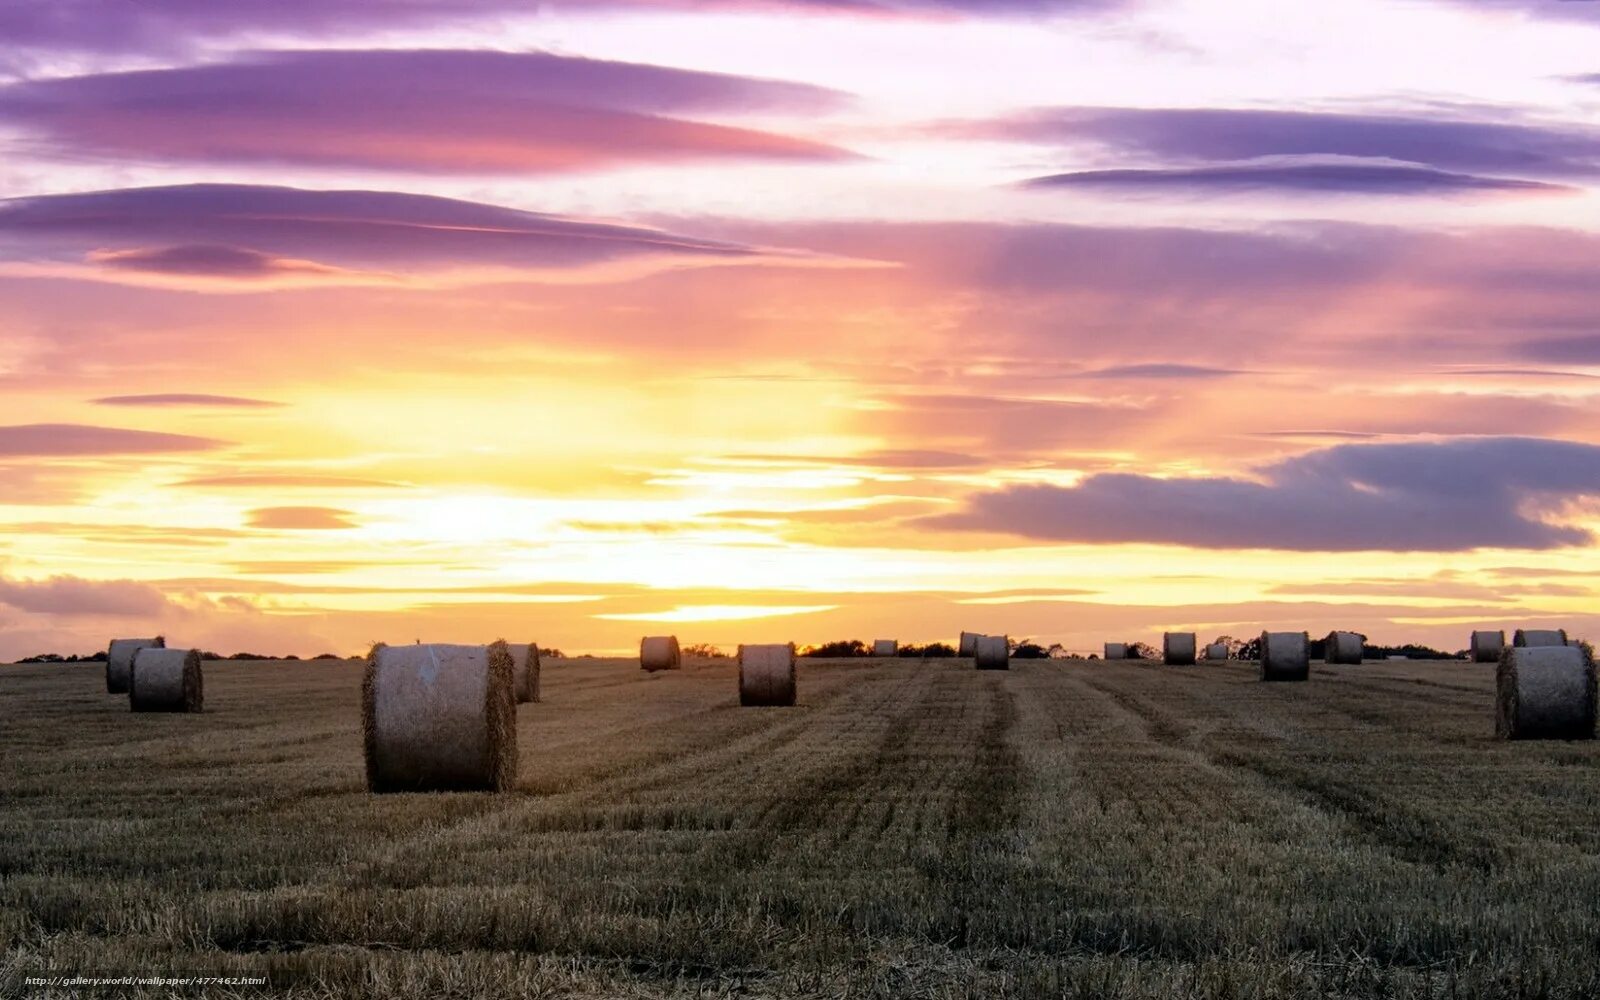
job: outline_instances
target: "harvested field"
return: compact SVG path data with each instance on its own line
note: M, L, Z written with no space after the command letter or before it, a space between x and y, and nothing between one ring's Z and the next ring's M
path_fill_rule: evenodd
M1257 665L1236 661L1177 672L1151 664L1014 660L1009 671L975 672L970 661L800 661L800 704L782 712L739 710L736 664L685 658L683 670L647 674L631 659L545 661L543 704L518 706L519 775L511 794L367 794L362 761L361 663L207 663L203 715L139 715L105 691L99 665L0 667L0 946L0 995L27 969L268 975L273 995L385 997L927 997L1310 998L1587 997L1600 991L1600 743L1496 741L1494 669L1461 663L1313 667L1309 684L1260 684Z

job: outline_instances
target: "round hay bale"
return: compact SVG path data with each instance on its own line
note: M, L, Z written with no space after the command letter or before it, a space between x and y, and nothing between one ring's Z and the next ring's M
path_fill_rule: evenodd
M1106 660L1122 660L1127 659L1127 647L1125 643L1116 643L1108 642L1104 644L1104 651L1103 658Z
M368 791L375 792L474 790L507 791L514 785L517 768L516 715L513 656L503 640L488 646L448 645L374 646L369 654L363 686L363 720Z
M1304 681L1308 679L1310 669L1309 646L1309 635L1305 632L1263 632L1260 639L1261 681Z
M1206 648L1206 659L1209 661L1219 661L1228 659L1228 647L1226 643L1211 643Z
M1568 642L1567 634L1564 629L1550 630L1531 630L1517 629L1514 634L1514 647L1525 647L1566 646Z
M1197 638L1195 633L1169 633L1163 635L1163 657L1165 665L1191 665L1196 664Z
M105 671L106 690L112 694L129 694L132 659L138 650L144 648L165 648L164 636L157 636L149 639L112 639L109 645Z
M676 636L644 637L641 642L640 660L642 669L650 672L681 669L681 655L679 643Z
M128 691L131 710L135 712L168 712L197 713L203 711L203 683L201 659L198 650L183 650L152 646L137 649L131 659Z
M976 670L1008 670L1010 655L1008 638L1004 636L981 636L975 641L974 656Z
M898 641L893 639L878 639L874 641L873 650L873 656L878 657L894 657L898 655Z
M1497 669L1496 734L1503 739L1540 739L1587 740L1596 737L1596 666L1582 648L1546 645L1504 648Z
M1328 664L1341 664L1358 665L1363 661L1364 639L1360 634L1346 631L1333 631L1325 640L1324 662Z
M970 657L975 655L975 645L977 640L982 635L978 633L972 633L964 631L960 633L958 649L958 656L963 657Z
M1470 657L1473 663L1498 663L1505 646L1505 632L1501 631L1475 631L1471 633L1470 646Z
M739 645L738 650L740 706L792 706L796 703L797 691L795 646L791 644Z
M507 649L512 658L513 666L513 689L517 703L536 703L541 701L540 685L541 663L540 650L535 642L524 645L508 645Z

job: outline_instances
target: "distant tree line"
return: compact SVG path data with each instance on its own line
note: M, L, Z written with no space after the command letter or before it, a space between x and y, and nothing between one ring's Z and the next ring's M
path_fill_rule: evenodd
M18 663L104 663L107 659L107 652L101 651L89 655L45 653L37 654L17 660ZM199 657L205 661L216 661L227 660L240 661L251 660L288 662L302 660L300 656L293 654L278 656L249 652L239 652L224 656L215 652L202 650ZM331 653L324 653L307 658L314 661L343 660L351 658Z
M722 659L729 658L729 654L714 645L707 643L698 643L681 646L681 655L692 657L715 659Z
M281 662L318 661L342 661L360 657L326 653L303 658L295 654L287 654L279 656L245 651L233 653L225 656L214 651L202 650L199 657L204 661L276 661ZM105 663L108 652L100 651L89 655L45 653L37 654L17 660L18 663ZM683 651L689 655L726 656L709 646L689 646ZM567 657L559 648L540 648L540 654L542 658L562 659ZM710 649L710 653L694 652L700 649Z
M873 653L870 645L860 639L850 639L800 647L798 655L803 657L820 658L842 658L871 657ZM900 658L944 658L957 656L957 650L948 644L935 642L925 645L903 644L898 647L896 656Z

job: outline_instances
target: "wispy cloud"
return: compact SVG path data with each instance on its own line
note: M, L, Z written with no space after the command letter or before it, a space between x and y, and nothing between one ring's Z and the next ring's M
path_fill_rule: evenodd
M1183 380L1224 378L1248 373L1243 370L1188 364L1150 362L1109 367L1081 373L1082 378L1115 380L1130 379L1168 379Z
M551 9L559 13L605 10L780 12L859 17L1004 17L1091 13L1128 5L1129 0L566 0L537 6L516 0L234 0L223 3L207 0L53 0L39 4L24 2L0 3L0 35L19 50L171 53L185 50L202 41L220 41L263 33L307 39L336 38L366 31L479 25L496 28L519 16L534 17Z
M1577 188L1545 182L1466 174L1413 165L1325 162L1257 162L1221 166L1084 170L1037 177L1024 182L1028 188L1071 188L1207 192L1248 192L1262 189L1307 194L1332 194L1347 193L1409 195L1439 193L1575 193Z
M517 280L602 280L690 264L776 262L805 263L804 258L721 241L697 239L656 230L560 218L475 202L381 191L320 191L264 186L206 184L33 197L0 201L0 272L154 283L193 289L232 290L305 285L465 284ZM284 268L220 265L219 261L287 260L309 265Z
M247 397L193 393L158 393L154 394L124 395L101 397L91 401L98 405L125 407L189 407L208 408L269 409L283 407L283 403Z
M270 489L289 488L377 489L405 489L407 484L391 481L353 477L307 474L238 474L197 477L176 482L176 486L235 488L266 488Z
M153 616L165 611L169 603L160 590L150 584L128 580L89 580L72 576L60 575L36 580L23 580L0 577L0 603L21 611L51 615L145 617Z
M730 159L830 162L854 155L822 142L681 116L710 114L731 117L767 112L817 113L846 103L845 95L810 85L548 54L463 50L318 50L257 53L227 63L27 81L0 87L0 119L29 136L35 153L51 150L75 158L94 156L165 163L290 164L434 173L513 174L587 170L628 164ZM230 269L304 266L216 248L195 248L188 255L209 257L208 266Z
M281 530L337 530L358 527L357 523L351 519L355 516L351 511L336 508L309 506L285 506L254 509L249 512L247 522L250 527Z
M1488 106L1471 116L1467 107L1455 106L1446 112L1391 109L1359 112L1294 109L1079 107L1040 108L986 121L945 123L934 130L948 136L1038 143L1072 151L1084 164L1024 182L1034 188L1086 188L1189 192L1272 191L1307 194L1545 194L1571 192L1574 184L1600 177L1600 129L1584 123L1528 120Z
M210 438L170 433L77 424L31 424L0 427L0 457L45 457L130 455L211 451L224 446L226 442Z

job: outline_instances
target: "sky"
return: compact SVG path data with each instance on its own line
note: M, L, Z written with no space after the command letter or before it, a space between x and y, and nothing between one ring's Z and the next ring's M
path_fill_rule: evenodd
M676 633L684 643L953 640L960 630L1010 634L1089 653L1105 642L1340 628L1460 650L1472 628L1600 627L1600 3L1592 0L1352 0L1291 11L1268 0L238 0L0 0L0 658L100 650L113 635L149 635L225 653L356 653L373 641L534 641L571 652L632 653L643 634Z

